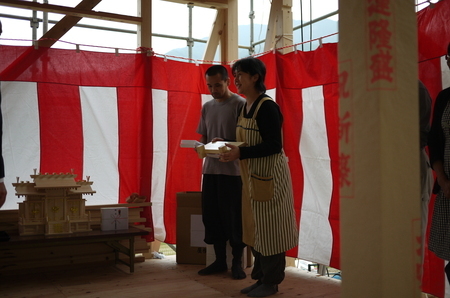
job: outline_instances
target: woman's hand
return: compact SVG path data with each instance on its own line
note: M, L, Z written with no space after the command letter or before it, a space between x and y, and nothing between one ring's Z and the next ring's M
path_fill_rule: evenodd
M450 199L450 180L446 178L447 179L438 179L438 183L440 186L444 194L447 199Z
M219 156L219 161L224 162L228 162L233 161L240 158L240 151L239 147L234 145L228 144L225 145L230 148L230 149L232 149L225 153L221 153Z

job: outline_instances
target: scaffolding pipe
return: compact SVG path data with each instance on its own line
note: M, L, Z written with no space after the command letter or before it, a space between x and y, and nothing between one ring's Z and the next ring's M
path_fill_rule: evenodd
M43 14L43 35L47 33L48 31L48 12L44 11ZM44 4L48 4L48 0L44 0Z
M253 44L254 44L254 22L255 14L253 8L253 0L250 0L250 11L249 15L250 23L250 42L249 55L253 55L255 52Z
M32 13L32 17L30 22L30 26L32 29L32 40L34 43L37 39L37 29L39 26L39 22L37 19L37 11L33 10ZM37 0L33 0L33 2L37 2Z
M189 13L189 19L188 38L187 44L188 48L188 58L190 59L192 59L193 54L192 53L192 47L194 46L194 42L192 36L192 13L193 5L189 4L188 3ZM193 60L189 60L191 61Z

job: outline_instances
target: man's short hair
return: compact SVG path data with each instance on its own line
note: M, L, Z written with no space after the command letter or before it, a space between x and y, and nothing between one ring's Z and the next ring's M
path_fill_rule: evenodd
M222 80L226 81L229 77L227 69L222 65L214 65L210 67L209 67L206 72L205 75L208 76L213 76L219 74L221 74Z

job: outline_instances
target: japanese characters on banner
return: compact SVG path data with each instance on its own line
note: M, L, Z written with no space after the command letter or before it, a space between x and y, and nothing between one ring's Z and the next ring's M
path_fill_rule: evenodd
M348 75L352 68L351 64L351 60L341 61L339 65L339 98L340 102L339 133L339 143L340 147L339 154L340 174L339 178L340 194L341 198L354 198L354 171L351 169L354 169L354 155L352 143L353 131L353 106L351 102L352 82L352 78Z
M420 187L410 182L419 180L418 155L407 149L418 143L417 134L404 135L406 130L418 131L418 107L410 104L411 98L417 98L417 90L410 87L417 84L417 78L412 61L418 61L414 51L402 51L402 47L415 48L414 5L390 0L341 0L339 4L340 10L339 35L339 84L340 88L339 119L341 218L341 254L342 270L346 273L341 294L346 297L355 297L364 291L367 297L383 297L389 294L414 298L420 291L419 269L420 261L416 252L420 250L420 242L415 241L420 234L419 195L415 204L411 204L411 198L420 193ZM363 268L371 268L371 274L378 277L376 282L365 277ZM383 270L388 266L393 266L388 270ZM400 205L402 212L398 212Z
M395 62L391 53L393 46L392 41L394 38L393 6L389 0L367 0L366 17L366 31L369 42L367 43L366 60L369 64L370 76L367 76L367 82L368 90L381 89L395 89Z

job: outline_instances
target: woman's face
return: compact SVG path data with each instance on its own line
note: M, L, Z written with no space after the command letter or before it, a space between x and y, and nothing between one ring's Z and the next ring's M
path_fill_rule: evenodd
M244 95L254 91L255 82L257 81L258 75L253 75L253 76L248 73L241 71L238 70L234 75L235 75L234 82L238 92L239 93Z

